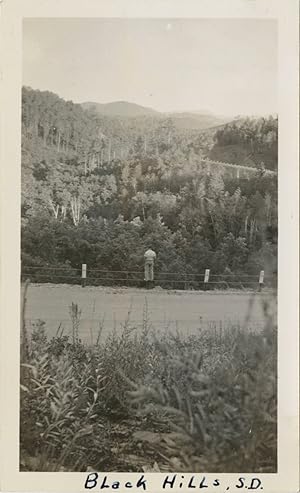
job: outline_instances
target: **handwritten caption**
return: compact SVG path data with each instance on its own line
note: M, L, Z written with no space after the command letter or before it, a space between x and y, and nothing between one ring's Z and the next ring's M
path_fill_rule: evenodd
M256 477L248 478L242 477L237 477L235 484L227 485L224 482L217 478L210 480L204 476L199 476L193 475L189 476L177 474L169 474L162 478L160 489L163 490L177 490L182 488L186 491L188 489L201 489L209 488L219 493L237 489L247 489L251 491L258 491L263 489L262 480ZM88 474L84 486L85 489L92 489L101 490L106 489L121 490L134 488L140 491L151 491L150 480L144 475L139 475L135 481L113 481L109 480L108 476L102 476L95 472Z

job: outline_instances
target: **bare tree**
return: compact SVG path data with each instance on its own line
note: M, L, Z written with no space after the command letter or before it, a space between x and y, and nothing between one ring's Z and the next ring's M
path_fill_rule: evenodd
M72 217L73 222L75 226L78 226L80 220L81 202L80 197L75 197L77 196L73 197L72 197L70 201Z
M49 203L52 211L53 211L55 218L56 219L58 218L59 210L59 205L54 205L52 200L50 198Z
M64 205L61 206L61 210L62 218L65 219L66 217L67 209L68 208Z

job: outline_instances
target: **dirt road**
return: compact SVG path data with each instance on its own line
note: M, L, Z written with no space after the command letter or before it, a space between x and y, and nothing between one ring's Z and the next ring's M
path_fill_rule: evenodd
M51 336L55 334L60 323L64 330L64 334L69 334L71 329L71 322L69 308L72 302L77 303L81 311L80 337L87 342L96 339L99 328L99 321L103 326L103 336L107 335L114 327L119 331L126 321L138 329L142 326L144 318L148 320L156 329L173 330L179 329L181 333L191 333L198 330L200 326L205 327L238 325L247 328L259 330L264 324L263 300L269 300L269 309L275 312L275 302L268 293L231 292L227 291L210 292L190 291L167 291L160 289L148 290L127 288L81 287L77 286L44 284L30 286L27 295L26 318L28 328L33 327L38 319L46 321L47 333Z

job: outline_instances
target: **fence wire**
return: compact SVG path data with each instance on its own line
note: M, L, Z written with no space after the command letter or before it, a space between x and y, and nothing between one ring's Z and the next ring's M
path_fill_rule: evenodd
M114 270L88 269L87 274L85 279L82 278L82 272L81 267L77 269L69 267L58 267L22 266L21 277L21 281L24 282L28 279L33 283L46 283L69 284L91 286L122 286L143 287L150 286L144 279L144 271ZM155 272L154 281L150 282L151 287L161 287L165 289L188 289L201 290L234 288L239 289L258 289L262 287L259 283L259 272L257 275L240 273L238 274L222 274L210 273L208 282L204 282L206 272L200 273L168 272L160 272ZM272 288L276 287L277 282L276 275L271 276L265 276L263 286Z

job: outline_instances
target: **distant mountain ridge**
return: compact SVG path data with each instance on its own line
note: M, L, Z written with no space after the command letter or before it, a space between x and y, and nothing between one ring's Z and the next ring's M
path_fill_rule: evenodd
M166 112L166 113L157 111L151 108L125 101L117 101L108 103L86 102L81 104L82 108L88 110L92 110L98 113L98 114L110 117L128 118L147 117L151 116L155 118L170 118L178 129L195 129L200 130L218 126L227 123L233 119L216 116L210 112Z
M174 122L177 128L196 129L198 130L207 129L220 126L230 122L232 119L217 116L211 113L201 113L184 112L180 113L170 113L169 115Z
M130 103L126 101L118 101L114 102L106 103L88 102L85 102L80 105L85 109L93 110L101 114L106 116L125 117L135 117L142 116L155 115L159 116L160 113L151 108L145 107L134 103Z

